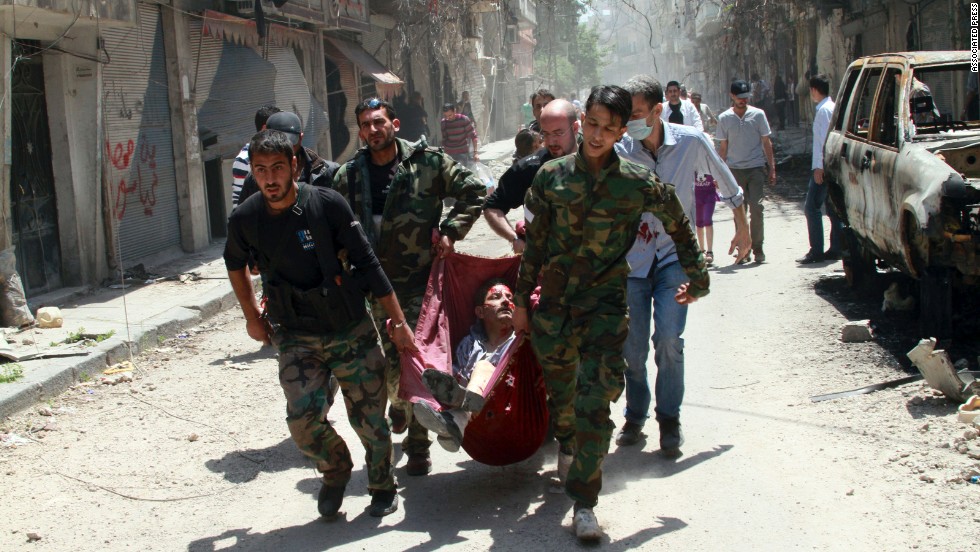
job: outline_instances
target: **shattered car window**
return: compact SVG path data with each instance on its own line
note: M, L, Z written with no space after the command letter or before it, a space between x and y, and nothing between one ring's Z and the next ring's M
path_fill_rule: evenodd
M878 88L882 72L880 67L866 69L860 87L855 108L852 112L848 131L853 134L864 139L868 137L875 94Z
M964 64L914 68L909 93L909 112L914 128L914 134L916 138L955 131L972 130L980 129L980 96L978 96L978 85L977 74L970 71L969 64Z

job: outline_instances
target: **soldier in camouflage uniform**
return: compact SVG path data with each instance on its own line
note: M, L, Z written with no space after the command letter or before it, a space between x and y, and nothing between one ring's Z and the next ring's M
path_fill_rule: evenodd
M248 336L277 346L279 350L279 377L287 402L287 423L293 440L304 454L314 460L324 479L318 498L318 510L327 519L337 515L354 466L348 447L323 414L324 406L334 399L328 388L331 372L336 378L346 403L349 421L363 444L368 473L368 487L372 495L369 515L381 517L397 510L397 497L391 467L391 436L384 415L386 393L384 383L385 365L378 332L368 312L363 291L343 281L348 275L338 254L346 249L345 259L357 268L367 289L375 296L394 321L391 338L399 350L415 350L414 338L389 282L346 201L332 189L297 184L294 179L296 163L288 136L279 131L263 130L249 144L250 168L261 191L239 205L230 217L224 257L232 286L245 316ZM252 251L261 267L267 301L265 313L260 310L246 265Z
M357 151L353 159L341 166L334 180L334 188L348 200L356 216L362 223L381 265L403 305L409 326L415 328L433 261L453 251L455 241L462 240L480 214L486 193L486 186L468 170L438 149L429 147L424 141L412 143L396 138L400 123L392 106L386 101L371 99L361 102L355 109L360 139L367 145ZM391 343L386 340L385 349L389 365L388 386L393 429L401 419L409 420L408 435L401 445L408 458L407 471L409 475L426 475L431 468L427 430L411 418L411 405L398 398L399 358ZM451 210L443 217L443 201L447 197L455 200ZM379 326L384 324L384 314L375 306L373 313ZM438 233L438 241L433 246L433 231Z
M515 296L514 330L530 330L531 344L543 368L559 445L559 475L574 503L574 528L581 540L596 540L602 535L593 512L601 486L601 468L614 426L610 419L610 402L617 400L625 387L623 348L627 333L626 279L630 269L624 257L634 241L642 212L649 211L661 220L677 246L679 260L691 281L678 289L676 301L687 304L708 293L708 275L691 226L671 186L661 183L651 170L618 157L612 147L622 137L631 112L631 95L617 86L598 86L591 91L583 118L583 140L578 153L550 161L539 170L526 196L527 244L521 262ZM538 307L528 325L527 306L540 277L541 294Z

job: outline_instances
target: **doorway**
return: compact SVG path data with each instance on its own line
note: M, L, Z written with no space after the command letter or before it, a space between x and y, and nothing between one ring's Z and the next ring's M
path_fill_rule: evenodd
M40 44L35 41L18 41L14 46L11 83L12 155L11 211L13 220L12 235L18 270L28 296L40 294L62 287L61 262L58 223L58 215L52 166L52 153L45 96L43 67Z

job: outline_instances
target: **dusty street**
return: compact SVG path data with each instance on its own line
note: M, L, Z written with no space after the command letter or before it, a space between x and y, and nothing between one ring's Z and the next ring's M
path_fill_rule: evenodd
M817 404L810 397L907 376L908 361L901 356L916 342L843 344L838 338L847 313L873 310L881 295L856 304L844 290L839 262L798 267L793 260L806 250L800 179L781 182L766 205L766 264L731 267L722 252L732 233L730 212L717 211L715 252L720 266L712 270L712 293L691 308L686 335L687 390L681 416L686 439L683 457L673 462L659 455L655 421L647 425L648 439L635 447L610 449L597 516L606 532L602 549L697 550L965 550L975 548L980 486L965 481L980 471L980 461L955 450L968 427L956 421L955 407L918 382L885 391ZM344 504L345 518L328 524L317 518L318 477L289 439L273 353L248 339L240 312L236 308L163 343L153 352L138 358L135 381L114 386L87 383L4 423L0 429L31 437L28 443L0 449L0 550L437 550L567 550L579 546L570 529L570 500L549 490L555 473L556 444L548 443L529 461L502 468L484 466L433 445L433 474L419 478L405 475L403 455L396 449L401 501L398 512L380 520L367 516L366 475L362 465L356 468ZM486 255L505 254L508 245L494 236L482 221L459 249ZM363 452L340 407L329 415L359 460ZM914 322L903 314L883 327L904 327ZM975 430L967 444L971 454L980 452ZM617 425L622 424L622 400L613 408Z

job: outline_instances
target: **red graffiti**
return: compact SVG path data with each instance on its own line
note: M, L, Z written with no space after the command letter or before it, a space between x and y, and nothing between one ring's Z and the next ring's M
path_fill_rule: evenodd
M123 173L119 178L113 212L117 220L122 220L125 215L129 194L137 191L139 200L144 208L144 215L152 217L156 199L155 191L158 184L158 177L156 171L156 147L147 143L144 136L140 136L138 163L136 167L136 177L127 183L126 175L129 171L132 159L136 149L133 140L128 140L125 146L120 142L113 147L106 141L106 153L113 167L118 171Z
M110 151L110 146L107 140L106 145L106 150L112 164L117 170L125 170L129 166L131 157L135 149L134 141L129 140L124 151L123 143L117 143L114 149Z

